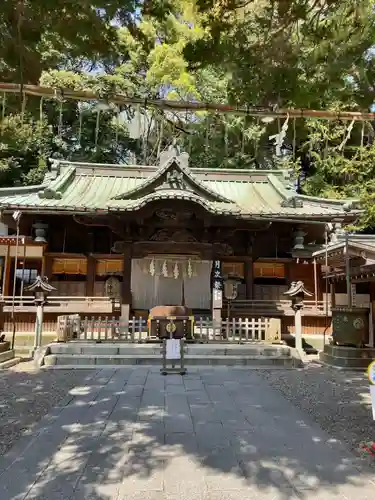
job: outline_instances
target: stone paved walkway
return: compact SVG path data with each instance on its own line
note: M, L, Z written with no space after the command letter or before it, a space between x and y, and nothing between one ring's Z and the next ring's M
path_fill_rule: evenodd
M185 376L173 375L163 377L154 369L137 368L131 369L97 371L86 377L84 384L71 390L69 398L59 407L54 408L35 428L32 436L25 436L0 461L0 500L63 500L185 500L287 500L300 498L306 500L362 500L375 498L374 471L358 470L359 462L339 443L334 441L304 413L289 402L254 371L227 369L196 369Z

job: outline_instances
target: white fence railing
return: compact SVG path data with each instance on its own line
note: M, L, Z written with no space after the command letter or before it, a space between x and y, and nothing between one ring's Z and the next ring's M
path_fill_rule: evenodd
M269 300L235 300L230 303L229 307L231 314L240 315L265 315L290 316L294 316L294 310L292 309L290 300L277 300L273 301ZM320 301L304 300L303 315L308 316L322 316L331 314L331 306L330 302ZM225 300L224 308L228 308L228 304Z
M119 300L113 300L107 296L103 297L62 296L49 296L44 308L46 312L58 312L62 314L79 313L105 313L110 314L113 310L120 307L120 303ZM6 296L0 298L3 304L3 308L4 312L11 312L14 306L15 312L31 312L35 310L35 304L34 297L29 295L19 296L14 297Z
M59 319L58 338L62 341L126 342L139 343L158 340L157 337L152 337L146 319L133 317L127 324L115 318L63 317ZM193 340L204 343L215 342L232 342L236 343L259 342L270 340L277 340L280 336L280 320L269 318L243 318L227 319L217 323L213 322L210 318L197 318L194 323L194 329Z
M92 313L111 314L120 308L120 302L117 300L113 301L108 297L57 296L49 296L45 308L45 312L57 312L61 314L88 314ZM291 306L291 300L233 300L230 305L230 314L239 317L263 316L293 316L294 312ZM20 297L20 296L13 297L9 296L0 297L3 304L3 308L4 312L11 312L14 306L15 312L31 312L35 311L34 297L29 295ZM322 316L331 314L331 302L307 300L304 303L303 315L308 316ZM223 310L227 312L228 304L224 300Z

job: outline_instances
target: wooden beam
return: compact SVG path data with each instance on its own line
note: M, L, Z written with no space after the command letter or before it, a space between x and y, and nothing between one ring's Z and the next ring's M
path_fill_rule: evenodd
M93 297L94 295L94 288L96 273L96 259L91 255L90 254L87 258L87 266L86 287L86 296L89 297Z

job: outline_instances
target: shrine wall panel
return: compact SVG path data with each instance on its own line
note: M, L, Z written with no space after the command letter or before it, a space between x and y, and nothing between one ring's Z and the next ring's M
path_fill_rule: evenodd
M50 284L56 288L52 295L54 296L67 297L82 297L86 296L86 281L66 281L60 280L62 281L51 281Z
M290 282L295 281L303 281L306 289L314 295L306 300L315 300L314 288L315 290L314 281L314 268L313 264L293 263L288 263L288 277ZM323 292L325 289L324 279L321 276L321 270L319 265L317 265L317 300L323 300Z
M302 335L323 335L325 330L326 336L331 335L332 331L331 324L331 318L320 317L302 316ZM295 334L294 317L290 316L286 316L282 318L282 335Z

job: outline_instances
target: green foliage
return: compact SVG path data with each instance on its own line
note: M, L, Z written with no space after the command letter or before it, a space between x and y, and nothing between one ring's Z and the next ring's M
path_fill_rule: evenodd
M283 143L283 154L276 157L275 146L269 138L280 132L285 119L266 122L249 117L224 114L161 111L104 105L114 93L146 99L163 98L225 103L234 102L244 106L320 108L339 111L345 109L368 109L373 103L374 60L375 12L373 0L324 0L317 2L302 0L193 0L97 1L3 0L0 16L0 80L38 84L46 87L94 91L102 101L89 103L29 98L26 103L17 96L9 96L1 112L5 117L0 130L0 182L2 186L39 183L48 167L47 160L51 156L94 162L154 164L160 152L175 139L181 147L190 153L192 166L220 168L288 168L305 177L302 187L304 193L324 197L359 197L367 208L362 223L367 226L375 226L375 149L371 124L355 123L349 135L349 124L338 121L306 120L290 121ZM131 129L142 127L141 138L135 138Z
M45 158L49 157L52 151L52 146L54 138L51 127L45 122L36 121L30 116L10 115L1 123L0 132L0 180L2 185L7 185L16 183L27 184L32 184L40 182L46 170Z
M247 1L223 0L214 2L198 0L198 5L205 16L205 37L189 43L184 52L193 68L214 64L230 74L231 96L233 100L254 105L273 105L317 108L326 106L338 99L342 106L352 106L368 107L373 101L374 54L368 51L373 48L374 34L374 0L325 0L317 2L298 0L287 2L283 0L257 0Z

